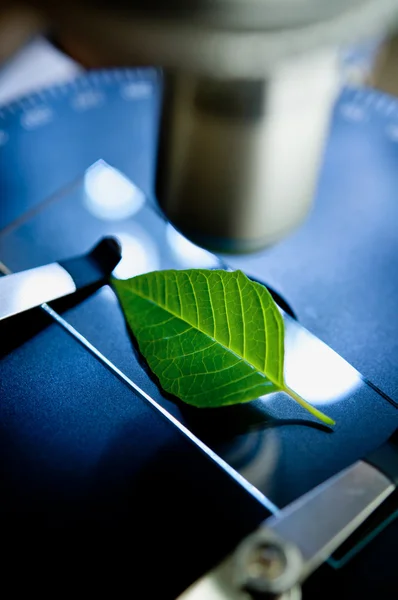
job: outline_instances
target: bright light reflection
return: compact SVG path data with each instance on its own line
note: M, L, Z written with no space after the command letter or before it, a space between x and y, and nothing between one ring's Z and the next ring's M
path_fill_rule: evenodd
M287 319L285 323L286 327L285 346L285 377L287 385L313 404L322 404L340 400L358 388L362 382L360 375L354 368L330 348L291 320Z
M181 265L194 268L213 268L219 266L219 262L216 256L194 244L173 228L171 224L167 224L166 235L169 244L175 257Z
M126 279L144 273L159 269L159 258L157 250L150 238L140 231L134 235L130 233L116 233L115 235L121 243L122 249L122 256L121 260L113 271L113 275L120 279Z
M123 220L135 214L141 209L145 202L145 196L141 190L131 181L119 171L109 166L103 161L99 161L87 171L84 178L85 196L85 204L87 208L93 215L102 220Z
M75 283L69 273L58 264L54 263L29 270L13 274L2 279L2 296L0 299L0 318L18 313L52 300L72 293L76 291Z

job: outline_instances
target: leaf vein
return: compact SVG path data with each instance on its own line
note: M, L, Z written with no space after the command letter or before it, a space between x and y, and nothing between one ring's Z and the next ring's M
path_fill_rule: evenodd
M215 313L213 304L213 300L211 295L211 291L208 278L206 276L206 284L208 292L211 310L212 314L213 328L213 337L216 337L216 327L217 325L215 317Z
M217 343L218 342L214 342L208 346L199 349L195 349L194 351L177 355L173 354L172 359L176 359L183 358L197 354L203 351L206 351ZM170 359L160 359L166 361ZM188 375L191 376L193 375Z
M199 310L197 298L196 294L195 289L192 282L190 277L189 274L185 273L186 276L190 284L192 291L192 292L194 299L195 302L194 302L196 310L196 327L199 328Z
M245 358L246 356L246 344L245 327L244 320L243 307L242 292L239 283L238 278L235 279L239 295L240 301L239 303L241 311L242 333L242 353Z
M266 369L266 365L268 353L268 340L266 322L266 316L264 306L258 290L256 285L255 287L254 285L254 289L259 301L261 309L263 319L264 331L264 341L265 345L264 352L264 363L263 370L265 373Z
M159 309L159 307L175 317L182 320L203 335L205 335L210 338L217 343L227 351L239 359L252 369L256 368L249 362L246 357L241 356L231 348L219 341L214 339L213 337L199 329L199 324L193 325L187 321L184 317L178 315L174 312L167 306L163 306L158 302L149 297L140 290L135 288L134 293L144 299ZM276 381L272 374L266 374L258 370L258 373L266 377L273 383L275 387L282 389L282 384ZM187 273L183 271L181 271L188 279L191 285L193 291L194 288L191 281ZM283 344L283 339L280 343ZM228 304L226 301L226 307ZM195 303L196 308L197 310L197 306Z
M231 332L229 320L228 315L226 292L226 291L223 279L219 273L218 275L220 279L223 291L224 304L225 308L226 319L228 332L228 347L230 346L231 342Z
M233 381L227 382L219 386L212 388L212 391L218 391L221 389L230 385L235 385L250 376L257 373L249 373L245 375L245 376ZM263 387L269 385L269 384L264 375L260 373L257 374L262 376L266 380L255 384L249 387L244 390L245 393L250 390L259 387ZM190 397L193 398L201 396L210 393L207 391L202 391L196 394L191 394ZM235 389L235 391L222 397L224 399L229 396L234 395L239 391ZM273 387L275 385L270 382Z
M179 308L179 317L181 317L182 311L181 301L180 294L179 282L177 276L175 272L174 273L174 279L176 284L177 292L176 296L178 300Z

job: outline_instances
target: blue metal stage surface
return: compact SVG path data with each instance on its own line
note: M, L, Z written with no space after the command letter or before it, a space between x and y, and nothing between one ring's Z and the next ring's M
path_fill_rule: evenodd
M398 104L390 98L369 92L346 90L337 103L314 208L309 218L295 234L268 251L252 256L222 259L268 284L288 301L301 324L345 357L363 376L287 316L287 376L338 422L333 434L315 426L295 404L280 395L248 405L208 413L183 407L161 394L134 352L112 290L108 286L76 306L61 306L63 317L110 360L259 490L265 500L245 492L65 331L35 310L28 327L26 319L14 319L0 330L1 347L0 378L2 516L8 544L29 533L29 548L41 539L46 562L53 558L64 578L67 555L76 569L81 552L101 562L102 568L126 581L135 563L133 590L152 589L155 597L170 598L233 546L234 542L260 522L274 506L282 506L385 441L398 424L398 316L398 202ZM214 267L220 263L211 255L191 246L157 215L152 192L158 104L158 76L154 70L96 73L14 104L0 113L0 165L1 207L0 259L15 271L84 252L103 234L119 234L127 254L118 272L122 277L157 268ZM359 572L353 559L344 570L346 592L369 589L367 556L381 539L389 540L395 523L362 552ZM393 577L394 561L386 550L376 589ZM154 578L152 553L162 556ZM134 545L128 558L123 544Z

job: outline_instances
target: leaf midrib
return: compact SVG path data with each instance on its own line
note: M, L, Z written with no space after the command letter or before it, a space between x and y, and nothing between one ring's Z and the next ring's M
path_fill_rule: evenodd
M271 377L256 367L244 357L242 357L233 350L212 336L200 329L199 326L195 325L184 319L181 315L177 315L174 311L164 306L161 302L157 302L136 290L136 289L130 291L142 299L146 300L156 307L159 307L178 319L187 324L192 328L205 335L224 348L228 352L232 354L245 364L270 381L278 389L283 391L284 387L282 386ZM199 314L197 304L195 303L198 316ZM199 315L198 317L198 324L199 322ZM229 326L228 317L227 322Z

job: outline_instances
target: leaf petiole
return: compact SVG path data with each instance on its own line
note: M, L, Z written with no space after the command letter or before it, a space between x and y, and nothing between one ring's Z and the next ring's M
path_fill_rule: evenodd
M283 391L289 395L293 399L315 417L319 419L322 422L328 425L333 426L335 425L335 421L317 409L302 398L302 397L287 386L284 386Z

